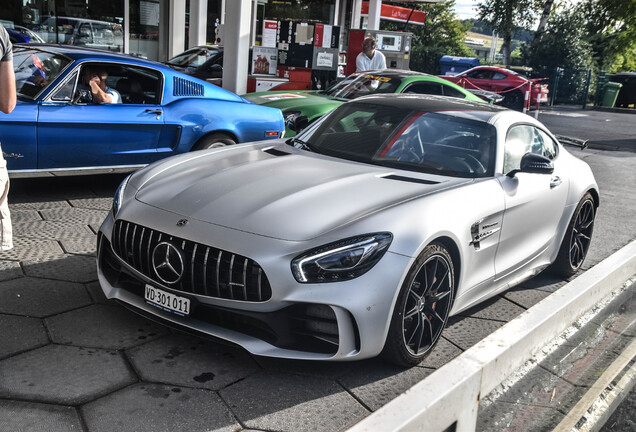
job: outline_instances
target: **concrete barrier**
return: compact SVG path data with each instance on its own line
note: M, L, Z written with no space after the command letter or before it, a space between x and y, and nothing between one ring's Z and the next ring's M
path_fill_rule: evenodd
M621 284L636 273L636 241L633 241L511 321L380 409L350 428L348 432L403 431L441 432L453 425L460 432L475 431L480 397L486 395L534 355L545 345L560 334L574 322L600 302Z

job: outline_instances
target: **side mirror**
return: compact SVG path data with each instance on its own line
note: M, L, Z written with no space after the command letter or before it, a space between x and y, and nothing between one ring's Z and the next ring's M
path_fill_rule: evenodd
M218 64L214 64L209 67L209 71L212 72L218 71L222 71L222 65Z
M551 160L541 155L536 154L532 153L526 153L522 158L520 162L520 169L513 170L507 174L509 177L513 177L519 172L539 174L552 174L554 170L554 167Z
M291 115L286 118L285 122L287 127L294 132L299 133L309 125L308 117L304 115Z

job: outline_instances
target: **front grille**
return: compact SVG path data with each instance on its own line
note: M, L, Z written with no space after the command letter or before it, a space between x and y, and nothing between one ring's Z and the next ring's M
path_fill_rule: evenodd
M292 350L330 354L335 354L339 347L338 321L336 315L330 306L318 304L294 304L279 310L268 312L256 312L222 307L194 301L190 317L194 325L192 329L201 328L196 322L207 323L260 339L277 347ZM109 284L141 298L144 296L145 284L140 278L122 265L120 260L114 255L113 248L106 238L99 232L98 237L98 251L99 267ZM136 312L153 319L158 319L168 325L176 325L179 329L188 331L188 329L162 319L160 315L143 311L124 302L124 304ZM354 322L354 328L356 336L356 349L360 350L360 341L358 329ZM191 330L200 335L209 335L204 330Z
M163 233L155 230L122 220L118 220L113 228L112 247L116 255L130 266L159 285L163 285L178 291L217 298L243 301L262 302L271 299L271 287L263 270L256 262L246 257ZM183 263L183 274L176 283L168 283L159 278L154 268L152 257L155 247L165 241L182 251Z

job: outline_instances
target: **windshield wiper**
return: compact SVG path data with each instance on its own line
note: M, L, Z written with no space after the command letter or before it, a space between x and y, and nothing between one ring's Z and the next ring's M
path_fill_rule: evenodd
M312 152L317 152L315 148L305 141L302 140L296 137L293 137L286 141L286 145L287 144L296 148L298 148Z

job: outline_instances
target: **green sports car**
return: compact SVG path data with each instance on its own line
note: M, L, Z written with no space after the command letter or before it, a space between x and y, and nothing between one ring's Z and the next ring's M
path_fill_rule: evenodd
M362 96L381 93L408 93L440 95L482 102L489 98L488 92L480 92L481 98L472 92L439 77L418 72L403 70L388 69L379 71L371 71L353 74L341 81L324 90L310 91L271 91L251 93L243 96L256 104L278 108L282 111L287 124L295 117L302 115L307 117L309 124L347 101ZM293 136L297 133L287 127L285 137Z

